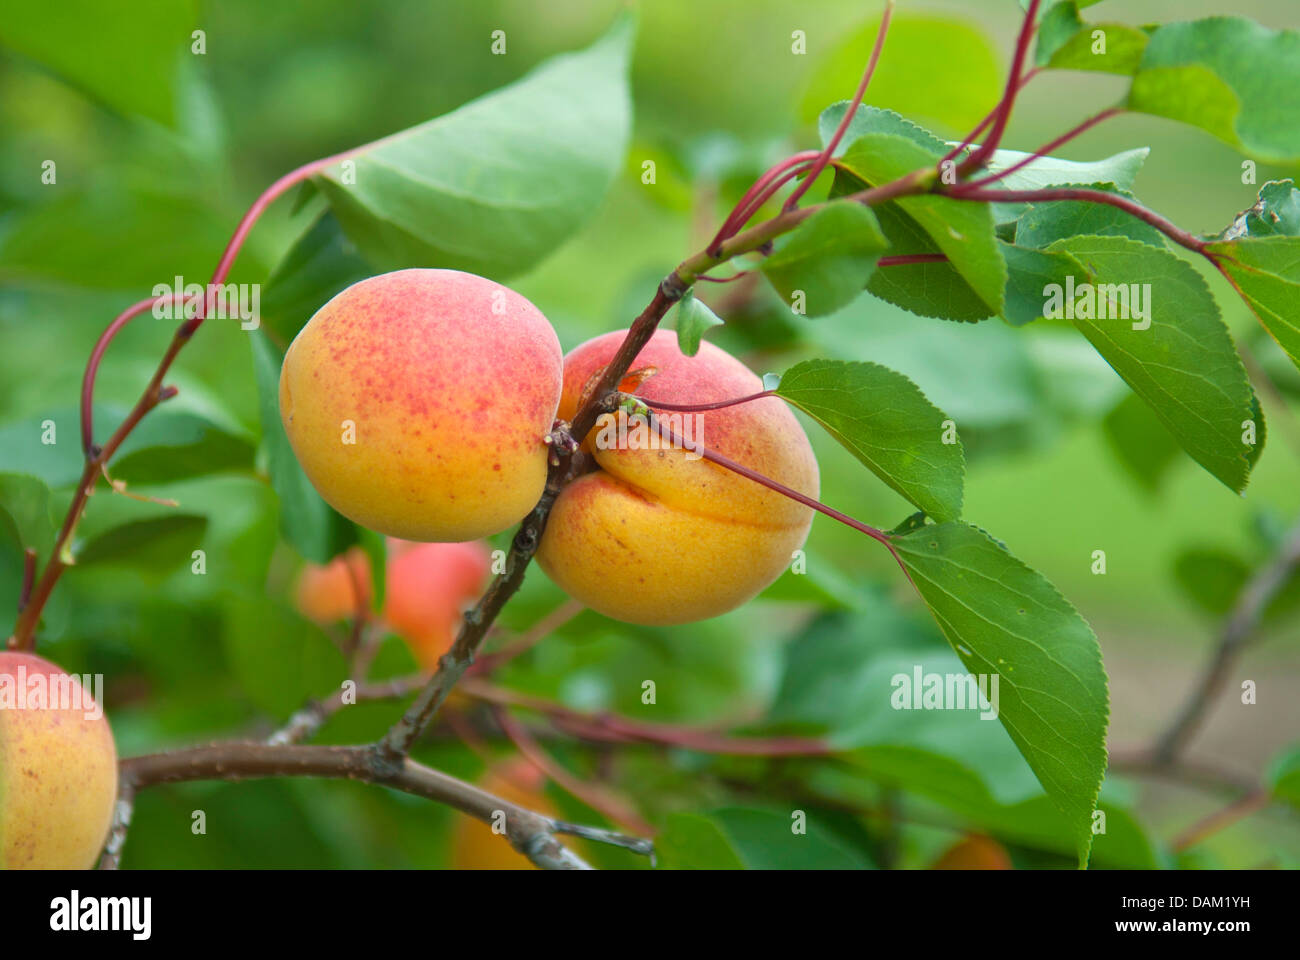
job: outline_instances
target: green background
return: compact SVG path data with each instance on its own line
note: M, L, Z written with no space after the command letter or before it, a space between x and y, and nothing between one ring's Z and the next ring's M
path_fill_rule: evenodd
M77 391L89 346L111 316L174 276L205 277L244 207L274 178L300 164L413 125L518 78L549 55L584 46L605 30L621 3L128 4L93 30L84 19L45 23L58 51L18 39L20 15L0 45L0 471L22 469L19 434L51 415L75 472ZM1111 450L1101 423L1126 391L1080 336L1064 325L957 324L912 316L865 295L829 319L784 318L761 290L737 309L728 287L698 291L729 324L705 335L767 373L808 355L877 361L906 373L961 424L969 461L964 513L1058 586L1097 630L1110 679L1113 750L1146 745L1181 703L1213 640L1218 622L1190 601L1173 574L1177 556L1190 547L1226 550L1253 564L1300 511L1300 434L1294 421L1300 378L1218 276L1208 277L1230 327L1273 375L1284 397L1260 392L1271 436L1244 497L1235 496L1180 452L1161 477L1134 478ZM636 120L626 165L592 222L513 286L546 312L566 348L631 321L668 268L701 247L752 177L785 153L815 145L815 113L853 91L870 40L839 53L849 36L870 37L867 4L757 0L642 2L632 78ZM144 476L131 489L180 500L179 511L97 494L81 531L82 543L129 520L164 517L164 529L67 574L48 610L40 651L71 669L105 672L109 713L123 754L270 728L333 675L329 641L283 609L300 558L276 536L276 500L256 462L157 487ZM853 610L831 614L774 596L713 622L668 630L629 628L586 613L500 679L584 709L614 708L646 720L744 724L789 706L788 653L796 642L833 657L815 633L848 638L854 664L917 660L912 644L945 656L885 552L821 517L809 539L810 575ZM355 785L290 781L156 788L141 795L126 866L442 866L451 814L425 802ZM648 750L627 751L614 782L675 840L718 829L749 865L788 861L758 811L803 805L830 839L814 867L881 862L881 806L892 802L872 764L736 761ZM868 103L896 109L946 137L959 137L994 103L1019 19L1015 2L905 3ZM1241 155L1199 131L1146 115L1114 118L1058 152L1082 161L1146 145L1152 149L1134 190L1145 203L1191 231L1219 231L1254 200L1258 186L1241 183ZM1252 778L1300 732L1300 631L1293 619L1273 621L1232 675L1259 684L1259 704L1243 707L1229 688L1214 706L1191 755ZM232 324L209 322L174 370L178 409L201 413L250 446L261 434L248 338ZM1119 77L1065 72L1038 77L1023 94L1003 146L1028 151L1119 96ZM908 790L899 864L922 867L969 825L1002 834L1022 865L1070 865L988 813ZM1002 808L1040 795L1000 729L894 736L970 763ZM1223 800L1173 783L1110 780L1102 798L1134 811L1160 862L1173 863L1162 844ZM144 315L116 341L100 375L100 437L138 394L173 327ZM1300 854L1297 823L1275 807L1198 848L1185 865L1292 865ZM827 503L885 528L911 509L812 425ZM1088 16L1137 23L1226 12L1277 27L1300 27L1291 2L1197 2L1103 3ZM307 223L284 199L259 223L231 279L262 283ZM381 732L396 706L363 707L327 728L323 739L351 743ZM563 598L535 570L506 624L525 628ZM472 779L483 760L450 739L424 748L423 759ZM0 635L17 588L17 553L0 548ZM850 724L871 728L864 750L892 743L863 707ZM206 30L207 54L190 57L174 37ZM557 754L581 771L595 762L588 753L559 744ZM190 574L189 550L207 551L209 575ZM639 702L644 677L661 689L655 709ZM208 835L189 833L194 808L208 811ZM506 30L508 54L490 55L490 32ZM57 161L58 185L41 184L41 161ZM1296 171L1260 163L1257 183ZM791 53L793 30L806 32L807 55ZM124 58L157 34L154 56ZM656 184L640 182L644 160L657 162ZM1097 549L1106 551L1107 574L1090 572ZM389 670L402 669L400 646L391 643Z

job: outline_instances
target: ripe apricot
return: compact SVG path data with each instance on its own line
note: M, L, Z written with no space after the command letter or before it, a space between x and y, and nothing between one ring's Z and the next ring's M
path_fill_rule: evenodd
M603 415L587 439L599 468L578 478L563 490L554 505L537 556L544 571L573 598L614 619L649 625L686 623L720 615L744 603L779 577L805 539L813 517L811 509L680 447L674 449L638 426L636 418L618 413ZM804 431L788 407L778 398L763 399L700 413L660 413L660 420L678 434L814 498L819 492L817 463ZM693 358L681 354L674 333L658 331L631 365L630 377L648 403L706 404L761 392L761 380L738 360L707 341ZM611 359L625 336L616 331L586 342L567 355L559 417L572 420L585 391Z
M369 558L359 547L353 547L324 566L309 564L304 567L296 583L294 596L295 606L304 616L318 623L327 624L354 616L358 609L369 606L371 573Z
M496 533L522 519L540 498L545 482L548 450L543 441L554 420L562 382L562 356L556 333L541 312L522 296L491 280L455 270L406 269L362 280L333 297L304 326L286 352L280 380L280 410L286 433L302 468L321 496L341 513L364 526L389 535L418 541L465 541Z
M12 651L0 652L0 869L88 869L95 864L107 835L117 798L117 758L111 730L101 710L77 679L50 662L32 654Z
M464 608L480 595L489 571L490 557L487 546L479 541L461 543L428 543L409 546L390 559L384 615L393 630L403 636L420 666L428 671L434 668L439 657L449 649Z

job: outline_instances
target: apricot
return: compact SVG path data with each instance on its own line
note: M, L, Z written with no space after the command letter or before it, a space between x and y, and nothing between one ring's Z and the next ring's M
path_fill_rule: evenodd
M1014 869L1010 856L1004 847L991 837L972 833L958 841L945 851L930 868L936 870L1007 870Z
M87 869L95 864L107 835L117 798L117 758L111 730L102 712L78 681L52 663L29 653L0 652L0 868Z
M465 607L481 594L490 569L490 553L486 542L440 543L418 543L389 538L383 620L404 639L422 669L431 670L441 655L449 649ZM326 624L353 617L357 610L357 584L367 607L370 601L370 563L367 554L354 547L325 566L307 564L297 579L293 602L300 612L317 623Z
M394 631L403 636L420 666L428 671L434 668L439 657L449 649L464 608L481 594L490 566L490 556L487 546L479 541L460 543L428 543L409 546L390 558L388 569L384 616Z
M638 429L636 418L620 413L601 416L586 443L599 466L564 488L553 507L537 556L544 572L573 598L614 619L645 625L681 624L720 615L746 602L780 576L806 538L812 519L812 510L770 489ZM676 433L815 499L820 488L817 464L806 434L788 407L775 397L700 413L660 413L660 420ZM649 403L705 404L761 392L762 380L735 358L706 341L694 358L681 354L673 333L659 330L640 353L629 372L629 381ZM559 417L571 421L587 388L613 357L625 335L615 331L586 342L566 356Z
M317 623L326 624L352 617L358 609L369 605L371 573L369 558L359 547L353 547L324 566L309 564L304 567L296 583L294 596L295 606L303 615Z
M354 522L389 535L418 541L466 541L496 533L521 520L542 496L547 466L545 438L553 423L562 383L562 356L556 333L541 312L522 296L490 280L455 270L407 269L365 279L345 289L322 307L301 330L286 353L280 379L280 409L287 436L306 475L325 500Z

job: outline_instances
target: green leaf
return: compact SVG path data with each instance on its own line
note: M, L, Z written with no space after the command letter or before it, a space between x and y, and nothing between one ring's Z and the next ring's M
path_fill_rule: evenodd
M954 523L928 526L892 541L907 572L953 648L971 673L999 676L999 719L1050 797L1067 818L1081 866L1086 865L1092 841L1091 818L1106 765L1105 741L1108 718L1107 683L1096 638L1087 623L1050 583L976 528Z
M664 869L695 870L737 870L745 868L730 841L718 824L703 816L687 813L673 813L668 816L665 829L654 839L660 867Z
M1271 764L1266 775L1266 780L1276 798L1300 809L1300 744L1292 744L1278 755Z
M1049 798L1041 794L1014 802L1001 801L991 793L990 786L994 779L963 758L912 747L883 745L861 748L845 758L873 780L926 797L1007 842L1070 856L1077 854L1061 812ZM1097 808L1106 814L1106 833L1095 836L1089 862L1096 868L1153 869L1161 866L1139 822L1124 808L1101 799Z
M999 246L1007 266L1008 276L1003 317L1014 326L1022 326L1042 318L1045 301L1044 289L1053 283L1064 288L1070 276L1076 285L1090 282L1091 276L1075 258L1064 252L1048 252L999 241Z
M384 607L386 594L386 574L388 563L386 538L381 534L358 525L357 532L359 545L366 554L370 564L371 588L371 608L379 612Z
M1300 159L1300 127L1293 121L1300 112L1300 34L1293 30L1273 30L1241 18L1215 17L1195 21L1172 23L1159 27L1150 37L1128 97L1127 108L1177 120L1198 127L1256 157L1285 163Z
M979 321L992 315L990 309L952 264L946 261L894 265L877 269L867 283L867 291L874 296L918 315L962 322ZM942 251L922 227L895 204L890 203L874 208L882 230L889 242L889 255L938 254ZM842 185L846 190L862 181L837 173L836 190Z
M794 833L795 821L790 814L752 808L728 807L701 814L676 813L669 816L666 830L655 839L662 869L757 869L867 869L872 865L861 851L850 848L844 841L809 817L803 833Z
M137 0L127 9L93 0L66 0L55 5L29 0L13 0L0 20L0 43L40 63L100 101L119 112L141 115L166 125L175 123L175 79L181 57L189 55L192 31L199 25L194 3L174 0Z
M861 204L846 201L828 204L798 226L761 266L762 272L785 300L809 316L821 316L832 313L855 299L863 291L881 253L889 247L873 212Z
M919 116L954 130L965 130L978 122L1001 94L1001 60L978 22L955 18L950 12L939 15L898 10L892 18L885 49L871 80L869 95L872 103L911 116ZM801 103L802 118L810 121L823 105L856 88L880 26L877 16L843 38L829 53L817 52L817 63Z
M1055 4L1040 21L1036 50L1036 62L1041 67L1131 75L1137 71L1148 40L1148 34L1141 29L1118 23L1084 23L1079 16L1077 3L1068 1Z
M705 304L696 298L693 291L688 289L676 306L673 319L673 324L678 336L679 349L685 356L695 356L698 352L702 335L710 327L722 325L724 321L720 318Z
M277 333L286 342L290 342L316 311L343 289L375 272L358 253L355 246L346 236L332 212L326 209L297 241L272 272L264 288L261 303L261 316L266 326Z
M623 16L603 38L584 51L554 58L518 81L443 116L381 140L325 171L318 181L342 227L368 261L385 270L416 266L453 267L502 279L527 270L553 251L594 213L613 177L621 170L629 133L631 112L627 70L634 29L631 17Z
M131 433L114 459L111 470L116 479L141 483L159 483L230 470L252 470L256 446L245 434L224 429L197 414L173 410L164 416L161 412L149 416Z
M948 147L945 142L929 131L893 111L863 104L859 104L833 155L837 157L842 156L858 139L869 134L888 134L900 136L910 140L933 155L936 160L948 152ZM842 99L823 110L818 118L818 130L822 147L826 146L841 122L850 102Z
M1206 283L1190 265L1166 250L1122 238L1081 236L1058 242L1050 249L1071 252L1095 278L1095 285L1082 292L1095 302L1088 316L1079 316L1089 299L1061 291L1064 311L1126 383L1147 403L1188 454L1231 489L1240 493L1247 483L1254 455L1264 440L1263 422L1239 356ZM1252 447L1244 442L1245 421L1256 423L1256 444ZM1138 294L1144 302L1146 319L1134 321ZM1108 317L1099 317L1103 306Z
M243 690L257 706L276 719L286 718L309 698L318 698L337 690L348 673L341 653L320 629L285 607L265 597L231 599L223 637L227 659Z
M1156 494L1168 470L1178 458L1181 448L1169 431L1146 403L1133 393L1128 393L1102 420L1104 434L1113 452L1130 477L1149 493Z
M1244 238L1231 242L1209 244L1208 252L1227 255L1222 265L1252 311L1296 366L1300 369L1300 237L1272 236L1256 239Z
M1036 158L1021 168L1003 177L998 184L998 189L1013 190L1035 190L1053 186L1064 186L1074 184L1109 184L1122 191L1131 191L1137 175L1149 153L1149 148L1142 147L1126 151L1098 161L1071 161L1048 156ZM1027 203L999 203L990 204L996 224L1013 223L1030 207ZM998 149L991 157L988 165L990 172L995 173L1008 169L1031 155L1017 151Z
M204 516L173 511L169 513L132 521L109 529L89 539L76 552L76 564L83 567L99 564L127 565L156 573L167 572L190 562L193 551L201 545L209 520Z
M1034 204L1018 219L1014 241L1019 246L1038 249L1046 248L1056 241L1082 235L1099 236L1120 236L1162 248L1166 246L1164 235L1150 225L1140 220L1128 212L1107 204L1081 200L1063 200ZM1130 192L1102 183L1077 185L1134 199Z
M810 415L880 479L926 513L939 520L956 520L962 512L964 454L950 417L929 401L913 382L900 373L875 363L814 360L797 364L784 374L776 394Z
M228 470L246 470L252 468L254 449L251 439L236 425L220 425L197 413L165 406L150 413L128 437L110 465L114 478L141 483L156 483ZM51 489L68 486L78 481L84 466L79 434L80 414L77 408L65 407L0 427L0 470L29 473L42 479ZM94 409L95 421L101 440L124 419L128 411L119 407L97 404Z
M963 279L994 314L1002 311L1007 274L997 244L992 216L986 205L927 195L899 198L896 202L900 209L918 223ZM855 176L868 184L880 185L936 162L934 154L912 140L891 134L868 134L858 139L840 159L840 164Z
M324 564L357 541L356 527L331 508L315 490L298 463L285 433L279 410L279 380L283 357L262 331L250 333L255 376L258 387L260 415L271 483L280 503L280 528L286 540L311 562Z
M1233 607L1239 593L1251 574L1250 566L1234 554L1222 549L1193 548L1182 551L1175 559L1174 576L1186 599L1204 612L1217 617L1226 615Z
M39 478L28 474L5 472L0 474L0 536L7 536L20 552L30 548L36 551L38 558L46 557L54 544L55 529L50 510L50 492L48 486Z

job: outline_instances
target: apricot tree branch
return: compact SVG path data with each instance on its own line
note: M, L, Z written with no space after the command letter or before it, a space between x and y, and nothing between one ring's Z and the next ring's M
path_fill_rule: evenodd
M41 613L62 573L72 562L70 547L73 533L102 470L127 437L150 411L174 392L165 391L162 382L180 351L205 319L206 297L200 299L195 316L180 325L142 395L123 422L102 447L96 446L93 439L93 395L97 371L109 344L132 318L152 307L163 298L153 297L135 303L111 322L92 350L83 379L81 400L82 440L86 463L76 491L63 521L53 549L29 602L18 617L7 645L12 649L32 649ZM362 146L302 166L278 179L259 196L240 220L213 273L208 287L224 282L252 227L270 204L297 184L314 176L329 166L366 148Z
M988 135L983 141L957 168L958 177L964 177L972 171L981 168L998 148L1010 117L1016 96L1023 84L1022 73L1030 41L1037 29L1037 13L1041 0L1030 0L1019 32L1006 87L1002 98L994 112Z
M1122 210L1150 225L1180 245L1213 260L1215 256L1206 249L1208 241L1197 237L1134 200L1121 195L1087 188L1059 187L1025 190L988 190L969 184L959 184L944 191L945 195L956 199L986 202L1025 202L1032 203L1065 200L1076 200L1109 205Z
M961 189L979 188L1002 180L1006 177L1050 153L1094 126L1111 117L1124 112L1123 107L1111 107L1092 116L1075 127L1044 145L1014 164L978 180L969 181L961 185Z
M1257 571L1239 592L1235 606L1224 623L1218 642L1211 658L1190 696L1169 728L1159 739L1153 753L1153 762L1166 765L1174 763L1196 732L1207 710L1223 686L1238 655L1256 633L1269 604L1300 566L1300 523L1296 523L1289 532L1271 560Z
M228 742L124 759L120 767L122 782L131 793L153 785L200 780L239 780L291 776L355 780L380 785L445 804L491 825L499 815L504 815L507 838L513 847L542 869L590 869L589 865L560 842L556 835L569 833L647 853L651 850L650 842L594 827L579 827L542 815L406 757L396 771L377 761L375 752L368 746L271 745L253 742Z
M806 737L735 737L722 732L682 725L640 722L609 713L584 713L550 701L498 687L472 677L461 684L461 692L499 706L511 706L534 711L547 717L564 730L580 738L603 742L626 743L644 743L683 748L706 753L734 756L816 756L831 753L831 748L824 740Z
M1171 841L1170 846L1173 851L1181 852L1204 841L1213 835L1252 814L1268 808L1272 801L1272 794L1268 789L1261 787L1235 800L1225 808L1215 811L1189 827Z

